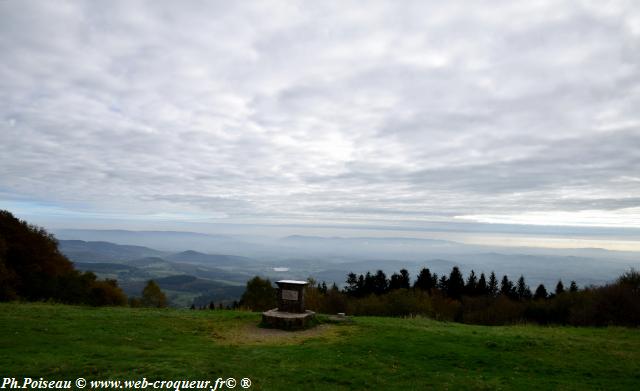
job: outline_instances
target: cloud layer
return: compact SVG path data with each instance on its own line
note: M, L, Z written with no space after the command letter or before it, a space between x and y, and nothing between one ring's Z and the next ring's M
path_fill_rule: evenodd
M52 205L74 213L165 215L232 221L345 221L376 222L463 221L640 227L640 8L635 1L598 3L545 1L513 2L351 2L62 2L0 1L0 201Z

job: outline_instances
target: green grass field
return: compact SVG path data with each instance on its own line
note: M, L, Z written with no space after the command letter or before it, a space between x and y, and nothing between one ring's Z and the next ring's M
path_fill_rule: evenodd
M422 318L410 319L359 317L351 324L322 323L315 328L301 332L288 332L258 328L260 314L234 311L198 311L167 309L92 308L57 305L0 303L0 376L5 377L42 377L46 379L133 379L168 380L179 379L214 380L219 377L251 378L253 389L275 390L406 389L547 389L570 390L601 389L640 389L640 330L624 328L585 328L525 326L487 327L438 322Z

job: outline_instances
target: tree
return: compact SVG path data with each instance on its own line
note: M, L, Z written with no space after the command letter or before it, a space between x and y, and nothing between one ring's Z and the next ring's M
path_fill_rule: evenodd
M447 295L451 298L456 299L460 299L464 291L465 286L462 274L457 266L454 266L449 276L447 290Z
M374 293L375 290L374 285L374 276L369 272L367 272L364 278L364 286L362 294L365 296L367 296Z
M377 271L373 278L373 290L376 295L380 295L386 293L388 289L389 282L385 274L382 270L377 270Z
M496 297L498 293L498 284L496 276L494 272L492 270L489 280L487 290L488 295L492 297Z
M365 278L361 273L358 277L357 284L357 288L356 292L358 297L361 297L367 294L365 287Z
M389 284L389 290L404 289L410 289L410 279L408 271L405 269L401 269L399 274L395 273L391 276Z
M351 272L347 275L347 281L346 279L347 286L344 288L346 293L351 296L359 296L358 276L355 273Z
M448 289L449 282L447 276L444 274L443 274L438 281L438 289L442 291L445 295Z
M555 291L555 295L558 296L563 293L564 293L564 286L561 280L559 280L556 286Z
M578 291L578 287L576 281L571 281L570 285L569 292L574 293Z
M432 288L436 288L438 287L438 283L439 279L437 273L433 273L431 277L432 282L431 284Z
M239 305L250 309L254 311L264 311L276 307L276 288L273 287L269 279L263 279L256 275L255 277L248 281L246 285L245 291L242 296ZM234 308L238 306L238 303L234 303Z
M483 296L487 294L488 290L486 279L484 273L481 273L480 277L478 281L476 293L478 295Z
M79 303L93 305L126 305L127 298L114 280L98 280L94 274L89 272L82 273L75 269L70 260L60 252L55 237L42 228L30 224L15 217L7 210L0 210L0 301L15 300L51 300L67 303Z
M433 283L432 276L428 268L423 268L419 273L414 284L414 288L424 291L430 292L433 287Z
M471 296L475 296L477 293L477 287L478 283L477 278L474 271L472 269L467 280L464 291L466 295Z
M624 285L631 287L634 291L634 293L640 293L640 272L632 268L629 270L624 272L616 281L617 284Z
M167 300L166 295L162 291L155 281L149 280L143 290L142 295L141 304L146 307L153 307L160 308L167 307Z
M116 280L112 279L99 280L95 279L92 281L88 296L85 302L90 305L95 306L121 306L126 305L128 301L126 296L122 290L118 286Z
M514 298L516 296L515 291L514 285L513 284L508 278L506 275L504 275L500 286L500 294L501 294L506 297L510 298Z
M532 294L530 290L530 289L526 283L523 275L521 275L516 285L516 292L518 299L523 300L528 300L531 298Z
M543 300L547 298L548 294L548 293L544 285L542 284L540 284L537 288L534 295L534 300Z
M405 289L409 289L411 285L410 280L410 275L407 269L402 269L400 270L401 280L401 288Z

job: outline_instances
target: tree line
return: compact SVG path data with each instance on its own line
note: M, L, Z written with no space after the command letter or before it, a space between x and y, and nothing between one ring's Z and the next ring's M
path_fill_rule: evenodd
M436 319L478 324L494 325L527 322L546 324L590 325L594 326L621 325L635 326L640 325L640 273L632 269L618 277L614 282L601 286L580 287L572 280L567 288L560 279L551 292L541 283L532 292L523 275L513 282L505 275L499 279L493 271L487 277L483 272L478 276L473 270L465 277L458 267L453 267L450 273L439 276L426 268L421 269L412 284L408 270L403 269L387 277L382 270L362 274L348 273L345 287L340 290L335 283L329 288L325 282L318 283L311 278L305 292L305 301L307 309L329 314L341 312L354 315L375 316L428 316ZM239 306L254 310L265 310L275 307L276 289L272 287L270 281L255 277L248 285Z
M549 293L544 285L540 284L533 293L522 275L514 283L505 274L499 282L493 270L487 279L483 271L479 277L472 269L466 281L458 267L454 266L448 276L444 274L439 277L437 273L432 273L429 268L422 268L412 286L409 273L406 269L402 269L397 273L393 273L389 279L382 270L378 270L375 274L369 273L357 275L353 273L348 273L344 292L350 296L358 298L368 296L372 294L379 295L400 289L417 289L430 293L435 291L447 297L458 300L464 297L476 297L481 296L496 297L501 294L513 300L548 299L565 292L564 283L559 279L554 292ZM569 292L577 292L578 288L575 281L570 281Z

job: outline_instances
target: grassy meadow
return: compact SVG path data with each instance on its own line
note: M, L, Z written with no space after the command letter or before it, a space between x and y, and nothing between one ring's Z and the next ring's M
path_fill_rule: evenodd
M640 383L640 330L615 327L605 328L544 327L529 325L491 327L439 322L423 318L412 319L357 317L352 324L335 324L324 320L315 328L300 332L289 332L259 328L260 314L237 311L197 311L168 309L97 308L47 304L0 303L0 374L4 377L42 377L46 379L129 379L170 380L179 379L214 380L219 377L251 378L255 390L372 389L468 389L472 390L529 389L581 390L590 389L636 389Z

